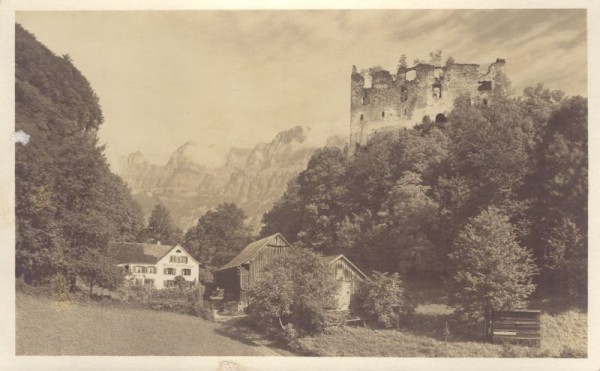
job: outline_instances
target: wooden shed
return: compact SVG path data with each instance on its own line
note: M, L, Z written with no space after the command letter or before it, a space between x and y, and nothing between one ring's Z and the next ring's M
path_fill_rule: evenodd
M322 258L329 264L336 279L339 283L337 297L337 310L342 311L349 311L351 302L353 297L357 292L360 286L360 283L367 279L367 276L346 257L342 254L337 254L339 255L326 256Z
M520 309L522 310L502 311L494 311L492 315L492 343L511 342L532 344L539 347L541 343L541 323L540 319L541 315L541 310L534 310Z
M274 257L292 247L280 233L275 234L252 243L247 246L233 259L215 272L215 280L218 287L224 290L223 297L223 303L237 302L238 311L248 306L248 289L255 282L261 278L264 269ZM338 290L338 301L337 310L344 311L349 310L353 295L358 291L359 284L368 277L342 254L322 257L332 269L332 273L339 283Z
M224 290L224 296L223 301L227 302L238 301L239 305L238 309L244 309L248 304L247 291L251 284L261 277L262 271L265 266L274 257L282 253L291 246L279 232L270 236L254 242L245 247L240 253L229 262L215 272L215 280L217 285Z

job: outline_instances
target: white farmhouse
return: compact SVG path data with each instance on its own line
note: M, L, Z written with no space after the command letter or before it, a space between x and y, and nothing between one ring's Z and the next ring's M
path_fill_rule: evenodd
M179 245L173 246L157 244L110 242L109 245L109 251L120 267L124 267L127 272L127 278L131 280L133 284L152 286L158 289L174 286L174 277L181 276L191 284L196 284L199 280L199 264L184 248Z

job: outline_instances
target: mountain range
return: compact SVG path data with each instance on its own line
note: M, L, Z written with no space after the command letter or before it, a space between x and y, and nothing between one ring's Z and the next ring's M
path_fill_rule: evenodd
M142 152L138 151L123 158L117 171L129 186L135 198L142 207L145 215L149 215L153 207L160 202L169 209L178 227L186 229L194 225L199 217L222 202L232 202L245 211L248 216L248 222L255 230L259 230L262 215L271 209L273 205L283 194L289 181L305 168L311 156L318 146L314 144L316 140L308 140L311 133L307 126L297 126L279 133L270 142L257 144L252 148L231 147L227 154L224 165L217 168L208 168L197 154L195 142L188 142L179 147L164 165L159 165L148 162ZM346 144L344 139L339 136L328 137L324 145L343 148Z

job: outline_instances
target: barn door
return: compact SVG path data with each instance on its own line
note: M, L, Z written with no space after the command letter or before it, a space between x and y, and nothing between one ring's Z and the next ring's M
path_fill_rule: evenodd
M344 280L340 282L340 286L338 296L338 310L349 310L350 308L351 297L352 289L352 282Z
M247 265L242 265L240 268L240 300L241 304L245 307L248 303L247 298L247 291L249 287L250 284L249 279L250 274L249 270L249 266L246 264Z
M337 308L339 310L349 310L353 288L352 285L353 283L349 274L349 273L342 263L338 262L335 269L336 279L338 281L338 285L337 299L338 303Z

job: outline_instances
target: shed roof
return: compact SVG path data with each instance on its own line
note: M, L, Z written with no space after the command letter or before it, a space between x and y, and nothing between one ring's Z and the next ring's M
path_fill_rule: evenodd
M177 246L140 243L118 242L109 242L109 254L114 257L118 264L137 263L155 264L170 251Z
M236 256L229 262L217 270L219 271L236 267L241 265L247 262L253 258L258 254L260 250L266 246L274 239L278 236L289 246L291 246L280 233L276 233L276 234L269 236L249 244Z

